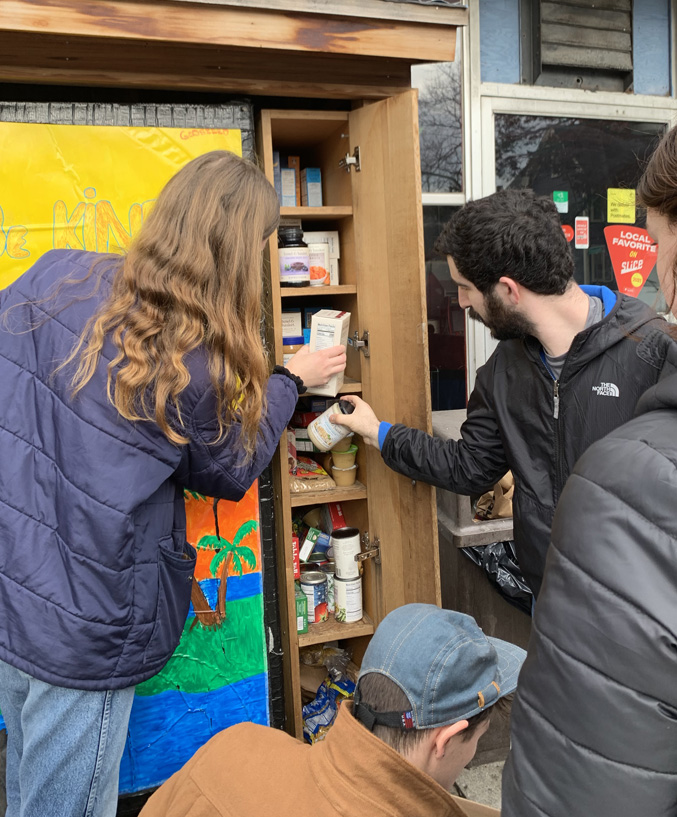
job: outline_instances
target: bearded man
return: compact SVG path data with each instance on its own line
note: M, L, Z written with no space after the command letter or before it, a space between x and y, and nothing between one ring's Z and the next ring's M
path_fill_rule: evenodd
M451 277L457 286L459 305L487 326L499 344L477 376L459 441L444 441L404 425L380 421L367 403L355 396L343 396L355 405L353 414L332 417L332 422L350 427L368 443L379 448L386 465L405 475L463 495L478 495L488 490L510 469L515 477L514 536L519 565L535 597L541 585L556 503L573 466L590 445L633 417L638 398L667 373L673 373L676 365L675 345L666 332L667 324L642 302L604 287L579 285L574 281L574 263L553 202L528 190L505 190L467 204L453 215L437 240L435 249L447 256Z

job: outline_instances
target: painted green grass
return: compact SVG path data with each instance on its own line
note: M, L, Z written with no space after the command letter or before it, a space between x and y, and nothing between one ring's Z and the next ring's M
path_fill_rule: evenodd
M263 621L263 598L261 593L244 599L228 601L226 610L227 618L220 628L212 631L204 629L199 623L190 631L194 618L187 619L179 646L168 663L159 674L136 687L136 694L147 696L178 689L187 693L211 691L266 671L267 667Z

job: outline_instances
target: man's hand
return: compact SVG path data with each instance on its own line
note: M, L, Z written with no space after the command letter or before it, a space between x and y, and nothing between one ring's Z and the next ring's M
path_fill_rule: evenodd
M352 414L332 414L329 422L347 427L352 431L360 435L366 443L375 447L379 448L378 437L380 422L369 405L360 398L354 395L342 395L338 398L350 403L355 407Z
M299 377L307 388L317 387L326 385L330 378L334 375L344 371L346 364L346 350L344 346L336 346L311 353L307 345L297 352L286 364L287 370Z

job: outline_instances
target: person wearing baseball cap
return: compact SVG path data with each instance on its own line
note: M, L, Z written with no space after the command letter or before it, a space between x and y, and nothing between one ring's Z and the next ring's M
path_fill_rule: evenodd
M365 653L359 673L354 701L343 704L325 739L309 747L281 731L253 724L240 724L220 732L150 798L140 817L199 817L273 814L279 817L476 817L499 813L449 794L456 776L473 759L480 736L487 730L492 710L514 691L526 653L512 644L485 636L472 617L426 604L408 604L389 613L379 625Z

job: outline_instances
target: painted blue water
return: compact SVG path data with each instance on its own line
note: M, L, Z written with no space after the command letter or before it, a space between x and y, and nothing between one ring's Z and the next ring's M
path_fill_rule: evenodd
M223 729L240 722L247 721L268 725L267 674L263 673L211 692L189 693L170 691L147 697L137 696L133 705L130 726L130 733L123 757L120 778L120 793L138 792L159 785L181 767L206 741Z

